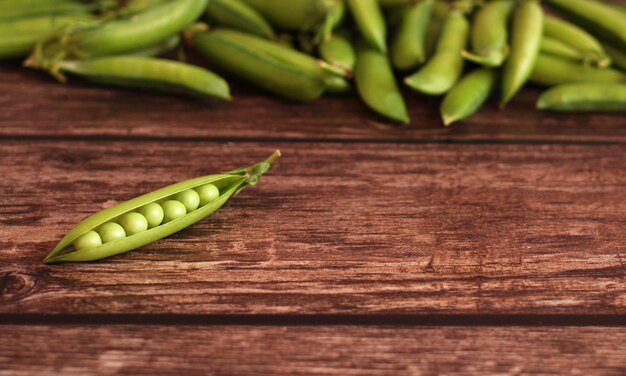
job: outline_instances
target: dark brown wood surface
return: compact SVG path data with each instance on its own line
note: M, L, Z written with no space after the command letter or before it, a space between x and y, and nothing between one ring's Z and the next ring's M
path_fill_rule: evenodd
M437 100L409 95L413 125L403 128L387 123L369 112L353 97L326 98L310 104L287 103L235 84L233 103L195 101L134 91L91 87L78 82L61 86L43 75L6 64L0 67L0 324L0 374L101 373L178 372L225 374L333 374L542 373L623 374L626 370L626 352L623 348L626 302L626 119L623 115L539 113L532 108L538 89L528 88L503 112L493 103L471 121L448 128L441 127L437 118ZM43 265L41 260L77 221L103 208L179 180L247 165L261 160L278 147L284 155L257 187L249 188L209 218L169 238L130 253L94 263Z
M162 374L279 375L377 375L506 374L591 374L624 375L623 343L626 339L626 329L597 327L516 327L512 328L492 327L426 327L282 326L147 326L143 325L97 326L34 326L4 326L4 335L13 337L15 341L0 341L0 372L10 368L16 376L51 372L70 375L83 375L92 373L146 375ZM27 347L15 346L15 342L31 344Z

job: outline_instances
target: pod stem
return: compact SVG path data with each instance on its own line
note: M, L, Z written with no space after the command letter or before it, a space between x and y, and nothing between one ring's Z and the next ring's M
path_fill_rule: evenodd
M272 164L281 154L279 150L275 150L265 161L255 164L249 167L233 170L225 173L230 174L242 175L246 177L246 181L248 185L255 185L263 174L268 171Z

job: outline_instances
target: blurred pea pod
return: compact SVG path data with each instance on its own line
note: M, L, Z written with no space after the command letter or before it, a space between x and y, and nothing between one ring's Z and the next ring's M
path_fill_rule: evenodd
M359 30L364 39L375 48L384 53L387 51L386 39L387 35L386 24L384 17L377 1L378 0L347 0L350 11Z
M607 43L602 43L603 47L606 52L611 59L614 66L626 72L626 50L621 50Z
M390 49L390 54L393 65L397 70L405 70L412 69L423 63L426 58L426 35L433 7L433 0L424 0L408 7L403 14L400 24L393 37Z
M429 23L427 28L425 45L426 51L426 60L430 59L433 55L444 24L450 9L449 4L439 0L435 0L433 3L433 7Z
M584 62L586 57L583 53L579 51L567 44L563 42L558 39L549 37L544 35L541 41L540 53L545 54L552 55L568 59L575 61Z
M334 30L342 23L345 17L346 9L344 0L336 0L330 9L323 22L318 28L315 37L314 43L319 44L324 42L330 39L332 35Z
M541 54L537 59L530 78L531 82L547 86L551 86L569 83L621 83L626 82L626 74L610 68L599 68L591 66L587 66L553 56Z
M484 5L477 13L473 22L472 27L471 38L472 52L462 51L463 57L476 63L490 67L500 66L504 61L508 55L509 51L508 41L508 21L515 4L514 0L494 0Z
M154 90L162 92L199 98L212 97L227 100L231 100L229 86L222 78L207 70L197 66L170 60L141 56L124 56L103 57L84 60L61 61L56 64L55 69L61 72L79 76L94 82L107 85ZM58 73L57 77L61 77Z
M392 7L404 5L408 5L416 0L377 0L378 4L382 7Z
M368 43L361 40L357 44L357 55L354 76L357 89L360 96L367 106L378 113L390 119L404 123L409 123L409 118L404 100L396 84L390 62L386 54L382 53Z
M332 6L335 0L241 0L255 9L272 24L280 29L291 31L302 31L311 29L314 26L322 22Z
M23 58L29 55L39 40L47 39L65 27L74 24L88 21L94 19L88 15L62 15L60 16L42 16L33 18L12 20L0 23L0 60L4 59Z
M469 28L469 24L462 12L454 9L448 12L445 23L438 41L435 53L431 59L418 71L404 80L405 84L417 91L427 94L434 95L440 95L446 93L454 84L462 74L464 62L460 54L465 47L467 43Z
M604 3L594 0L544 0L547 4L585 28L597 36L607 40L619 48L626 49L626 15L623 13Z
M561 19L546 15L544 19L544 37L548 37L566 44L577 51L582 55L585 62L591 63L605 68L611 64L611 60L598 40L593 36L583 29L573 24Z
M443 100L440 110L443 122L447 126L456 121L464 119L473 114L485 103L496 84L497 74L494 69L486 68L478 68L464 76L446 95Z
M342 68L348 72L352 72L353 71L356 59L354 49L347 35L343 33L335 33L328 40L321 43L318 48L320 56L323 60L332 65Z
M502 78L502 93L501 106L503 106L512 99L519 90L526 82L531 74L539 53L541 44L541 39L543 32L543 11L540 4L537 0L522 0L515 11L513 20L511 46L511 52L504 66Z
M206 11L206 15L209 21L218 25L244 31L252 34L271 39L275 36L274 32L270 24L253 8L244 2L237 0L210 0Z
M206 8L209 0L173 0L147 9L126 19L114 19L106 21L97 22L72 29L57 39L48 42L42 47L38 56L33 56L29 63L32 66L40 66L44 67L53 65L55 60L75 57L84 58L125 53L154 45L183 30L199 18Z
M226 29L215 29L211 31L197 31L192 34L192 44L207 61L218 68L228 72L275 94L291 100L304 101L312 100L322 95L333 77L342 76L342 70L300 52L271 41L248 34Z
M541 95L538 100L536 106L539 110L564 111L570 112L575 111L586 111L621 112L626 111L626 84L618 84L579 83L575 84L568 84L557 86L548 90Z
M79 0L0 0L0 22L44 16L79 14L87 15L96 9L94 6L86 4Z

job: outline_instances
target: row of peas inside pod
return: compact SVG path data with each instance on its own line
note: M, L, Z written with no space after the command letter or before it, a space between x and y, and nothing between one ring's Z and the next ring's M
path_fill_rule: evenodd
M161 202L152 202L145 205L132 212L126 213L117 218L101 225L94 230L90 230L73 241L74 249L79 250L94 247L143 232L147 230L183 217L187 214L216 200L220 194L219 190L214 184L206 184L194 189L188 189L175 194L172 198L168 198Z
M25 66L46 70L63 82L70 74L100 84L135 87L194 97L231 100L230 87L221 74L238 79L288 100L311 101L323 95L358 95L366 106L390 120L405 123L410 121L402 84L414 95L441 96L440 114L445 125L470 117L492 97L499 96L501 107L510 102L526 84L551 88L537 102L538 109L562 111L626 111L626 12L623 4L607 0L392 0L102 0L84 2L79 0L0 0L0 59L25 58ZM157 56L182 49L183 39L188 48L195 49L218 74L202 67Z

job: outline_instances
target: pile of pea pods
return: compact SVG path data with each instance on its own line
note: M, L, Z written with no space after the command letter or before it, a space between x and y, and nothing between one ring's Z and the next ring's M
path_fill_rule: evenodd
M288 100L311 101L323 95L349 95L355 92L371 110L393 121L406 123L410 121L401 85L407 86L409 95L442 96L440 111L443 123L447 125L471 116L492 96L498 96L502 108L528 83L548 87L535 104L538 109L561 111L626 111L626 6L609 0L436 0L94 0L0 0L0 59L25 58L25 66L46 70L62 82L74 75L103 84L142 88L189 96L231 100L229 84L217 73L239 79ZM183 56L181 45L198 52L216 72L176 59L157 57L165 54Z

